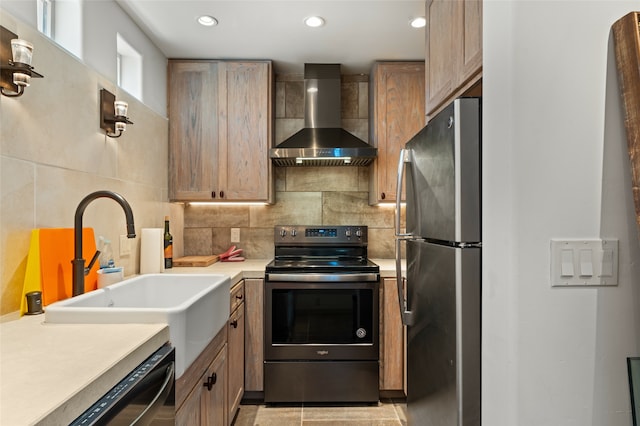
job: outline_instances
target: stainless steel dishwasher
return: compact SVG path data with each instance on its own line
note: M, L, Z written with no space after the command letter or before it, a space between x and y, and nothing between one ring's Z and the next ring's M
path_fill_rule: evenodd
M70 425L74 426L101 425L150 425L159 426L175 424L175 349L169 346L163 346L132 371L128 375L96 402Z

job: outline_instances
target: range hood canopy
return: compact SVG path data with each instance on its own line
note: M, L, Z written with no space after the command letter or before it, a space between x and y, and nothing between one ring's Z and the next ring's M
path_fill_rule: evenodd
M341 128L341 100L340 96L341 84L340 64L305 64L304 74L305 104L305 127L270 151L270 155L275 165L280 166L334 166L341 165L364 166L370 164L377 154L377 148L373 147L349 132Z

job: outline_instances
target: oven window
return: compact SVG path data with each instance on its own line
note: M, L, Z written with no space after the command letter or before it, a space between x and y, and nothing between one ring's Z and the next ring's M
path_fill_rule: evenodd
M373 343L373 289L272 289L272 344L340 344Z

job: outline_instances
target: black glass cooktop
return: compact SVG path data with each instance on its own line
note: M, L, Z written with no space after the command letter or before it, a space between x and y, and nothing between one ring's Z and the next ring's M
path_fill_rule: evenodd
M281 272L281 273L328 272L336 273L343 272L379 272L379 266L367 259L329 258L317 258L313 259L305 258L286 258L284 259L276 258L266 266L266 272L274 273Z

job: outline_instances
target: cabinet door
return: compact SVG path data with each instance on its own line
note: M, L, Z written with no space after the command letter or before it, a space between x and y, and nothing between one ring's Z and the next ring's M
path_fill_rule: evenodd
M227 142L220 145L219 159L223 160L219 164L221 198L230 200L247 201L268 201L270 194L271 161L269 157L269 150L271 146L271 62L228 62L223 64L224 70L222 74L225 83L221 84L220 111L220 139Z
M260 392L264 391L264 374L263 370L264 366L264 279L245 279L245 310L246 316L245 339L245 392Z
M224 346L210 365L202 379L202 396L200 402L201 421L200 425L221 426L227 426L227 415L228 413L226 405L228 380L227 375L227 345ZM213 382L210 387L206 385L209 381Z
M169 61L168 93L169 123L169 178L170 200L211 200L213 191L218 187L217 163L219 146L218 99L218 63L213 61L203 61L183 62Z
M481 78L482 72L482 0L463 0L459 1L441 0L428 0L426 6L427 18L426 41L426 111L428 118L432 117L456 98L464 95L481 96L476 85Z
M457 14L463 20L458 26L462 32L463 36L459 38L461 52L459 56L460 63L457 67L458 73L456 85L463 85L480 73L482 69L482 0L466 0L463 2L457 2L459 7L464 9Z
M442 104L451 95L454 88L454 81L457 77L454 73L454 67L456 59L456 39L462 35L458 33L456 14L458 10L458 1L442 0L428 0L426 4L427 25L426 30L426 51L425 55L426 61L426 110L428 114Z
M371 177L373 185L370 191L370 204L381 202L394 202L396 197L397 171L399 153L407 141L425 125L425 102L424 98L425 82L425 67L423 62L388 62L390 63L375 63L372 74L372 113L373 117L372 130L373 145L378 147L378 154Z
M229 383L228 400L228 407L229 411L228 418L229 424L233 421L236 411L240 404L244 391L244 352L245 346L244 342L245 324L245 303L240 303L237 308L232 314L229 321L228 338L228 350L229 354L228 365L228 377Z
M176 426L189 426L202 424L201 421L201 413L200 409L201 405L201 398L204 387L200 385L199 386L195 386L176 413ZM204 375L200 380L204 380Z
M382 292L381 299L382 301L380 311L381 348L380 361L380 390L404 390L405 349L404 328L402 324L398 302L397 292L396 279L386 278L382 280L381 291Z

